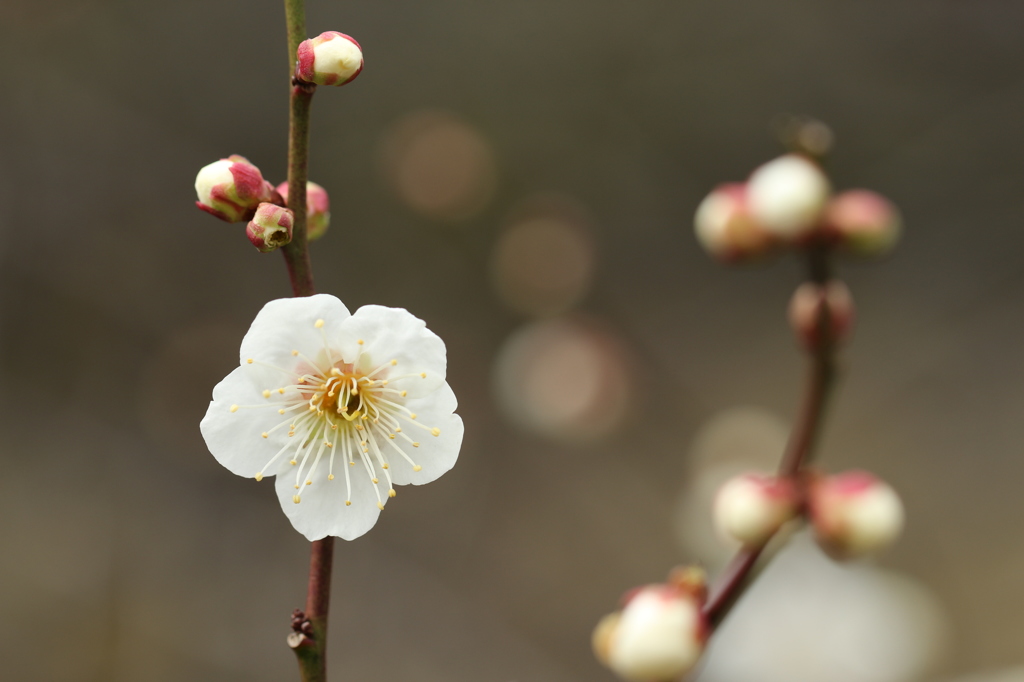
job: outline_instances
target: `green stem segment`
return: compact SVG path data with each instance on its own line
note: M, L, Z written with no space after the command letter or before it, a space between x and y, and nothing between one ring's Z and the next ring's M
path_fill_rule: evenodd
M288 207L294 212L293 240L281 249L287 266L294 296L311 296L315 292L306 231L307 224L306 187L308 174L310 111L315 85L296 82L293 77L291 81L288 149ZM304 615L311 625L311 634L293 633L288 640L298 659L302 682L326 682L326 655L327 629L334 544L332 536L312 543L309 581ZM305 38L305 19L304 0L285 0L285 5L290 75L294 72L298 46Z
M834 385L836 376L835 345L829 334L830 324L828 307L824 305L818 322L819 342L811 355L809 373L801 408L779 468L779 477L798 479L802 474L803 468L813 455L822 426L826 406ZM725 617L756 575L753 570L768 541L762 545L740 549L709 590L708 598L703 608L703 613L710 627L715 628ZM811 245L808 250L808 280L823 286L831 277L830 251L825 245Z

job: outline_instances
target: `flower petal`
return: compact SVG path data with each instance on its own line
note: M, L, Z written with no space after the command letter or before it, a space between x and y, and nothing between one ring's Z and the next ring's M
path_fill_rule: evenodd
M350 317L350 313L340 300L328 294L318 294L313 296L280 299L269 301L257 315L241 344L240 356L242 363L251 358L289 371L299 364L292 355L292 350L297 350L311 360L317 361L324 348L324 339L331 341L339 337L339 331L341 323ZM325 320L322 328L315 327L318 320Z
M435 437L430 432L403 421L403 432L421 444L414 448L406 441L399 439L394 440L423 470L417 472L399 455L386 445L381 446L389 461L392 479L396 485L414 484L419 485L434 481L453 467L457 460L463 439L464 429L461 417L453 413L457 406L456 397L448 384L444 383L435 392L423 398L407 401L406 406L417 414L416 422L426 427L440 429L440 434Z
M410 397L425 396L444 384L446 373L446 351L444 342L435 334L426 328L426 323L404 309L368 305L362 307L342 323L339 347L345 359L350 362L361 353L360 367L369 371L392 360L397 360L397 365L378 377L388 378L403 375L424 373L426 377L413 376L395 381L393 387L407 390ZM364 340L363 346L358 346L358 340Z
M357 461L352 468L343 459L335 458L335 480L327 480L327 468L322 461L312 485L300 484L300 489L295 489L295 476L285 472L278 476L275 486L282 509L292 523L293 527L311 541L318 540L330 535L349 540L362 536L376 523L380 514L377 497L361 463ZM352 505L346 506L346 488L345 473L341 467L348 467L352 485ZM381 490L382 502L387 503L387 489L382 480ZM293 499L296 494L301 495L301 502L296 504Z
M266 375L265 370L248 365L242 365L234 370L214 388L213 398L201 423L200 428L207 446L218 462L237 475L252 478L265 466L273 455L287 441L287 428L278 429L263 439L261 433L270 431L273 426L286 418L281 416L273 406L256 408L240 407L235 411L230 411L233 405L244 406L270 404L277 405L263 397ZM273 468L262 473L267 476L273 475L288 458L284 456Z

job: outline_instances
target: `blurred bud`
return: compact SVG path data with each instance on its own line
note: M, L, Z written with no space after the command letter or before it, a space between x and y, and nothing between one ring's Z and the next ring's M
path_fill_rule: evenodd
M901 233L902 223L899 212L887 199L876 193L866 190L850 190L837 195L829 204L826 210L825 220L828 231L836 237L842 246L855 253L867 256L876 256L885 254L895 245Z
M252 221L247 226L246 233L253 245L260 251L266 253L275 250L291 241L294 216L293 212L289 209L268 203L261 203L257 209Z
M258 168L242 156L233 155L203 167L198 173L195 184L198 200L196 204L199 208L227 222L239 222L251 218L254 211L261 202L270 201L274 191L272 186L264 180Z
M323 236L329 225L330 218L328 194L324 188L314 182L307 182L306 189L307 221L307 239L315 240ZM287 205L288 199L288 182L283 182L275 189L283 198Z
M903 506L896 492L885 482L866 472L850 471L832 476L822 476L811 481L809 489L809 513L819 544L835 559L853 558L876 552L891 544L901 532L904 520Z
M803 156L790 154L778 158L761 166L751 176L748 183L748 196L749 210L754 219L770 233L784 239L797 239L810 233L816 228L831 190L828 180L817 165Z
M746 546L755 546L763 544L785 523L796 515L798 500L797 490L791 481L771 476L749 473L733 477L720 488L714 502L714 522L719 533Z
M802 346L811 352L818 347L821 330L821 318L823 307L827 306L829 340L836 345L845 342L851 333L855 314L852 296L847 286L840 280L832 280L822 286L812 282L805 282L796 289L789 305L789 318L791 326Z
M360 45L350 36L334 31L327 31L314 38L303 41L298 47L296 75L300 80L321 85L343 85L355 79L363 68L363 57Z
M702 653L707 636L707 627L701 612L701 603L691 593L672 585L661 584L647 586L634 592L621 612L610 614L600 621L593 635L593 646L597 658L620 676L632 682L664 682L677 679L692 669Z
M762 229L753 219L748 209L747 186L739 183L722 184L712 191L698 206L695 217L695 228L697 237L704 249L717 259L728 262L765 255L773 246L773 237Z

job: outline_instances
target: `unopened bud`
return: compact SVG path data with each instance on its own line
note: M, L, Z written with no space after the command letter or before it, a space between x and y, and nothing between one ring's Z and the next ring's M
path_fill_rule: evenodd
M789 320L798 340L805 349L812 351L817 348L821 340L822 330L827 332L830 343L839 344L845 341L851 333L855 316L852 296L847 286L839 280L831 280L823 286L812 282L805 282L796 289L789 305Z
M261 252L270 252L290 242L292 238L292 232L294 216L293 212L289 209L268 203L261 203L257 209L252 221L247 226L246 233L253 245Z
M359 43L349 36L335 31L327 31L314 38L303 41L298 47L296 75L300 80L321 85L343 85L355 79L363 68L363 57Z
M727 262L751 258L766 254L773 246L773 238L756 223L749 212L746 185L737 183L721 185L711 192L698 206L695 217L695 228L697 237L702 246L714 257Z
M593 635L594 650L598 659L621 677L632 682L665 682L678 679L694 667L703 651L707 635L707 627L701 612L701 604L693 595L672 585L651 585L635 591L621 612L611 614L600 621Z
M903 506L897 494L888 484L869 473L861 471L851 471L832 476L823 476L812 481L809 488L809 512L818 542L833 558L846 559L866 555L882 549L891 544L901 532L904 521Z
M749 209L754 219L770 233L782 239L795 240L805 236L814 231L818 224L831 190L829 181L817 165L803 156L790 154L778 158L761 166L751 176L748 183L748 193Z
M771 476L749 473L737 476L729 480L719 489L714 502L714 521L717 529L724 537L735 540L746 546L757 546L763 544L785 523L796 515L798 502L797 490L791 481Z
M198 173L195 184L198 200L196 204L199 208L227 222L239 222L249 219L260 203L271 200L274 191L272 185L264 180L258 168L242 156L234 155L203 167Z
M316 183L307 182L306 189L307 223L307 239L315 240L323 236L329 225L330 218L329 207L329 198L325 189ZM288 201L288 183L284 182L276 188L278 193L283 197L286 205Z
M877 193L866 190L850 190L840 194L831 201L826 209L825 220L828 231L837 238L840 245L852 252L867 256L876 256L886 254L898 241L902 228L902 222L898 210L886 199Z

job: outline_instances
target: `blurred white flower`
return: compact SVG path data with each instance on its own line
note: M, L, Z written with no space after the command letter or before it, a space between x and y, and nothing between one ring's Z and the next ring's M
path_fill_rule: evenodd
M444 343L419 320L404 309L365 305L353 314L334 296L322 294L309 297L274 300L264 306L241 343L240 365L215 387L201 430L212 455L234 474L257 479L277 475L276 488L283 509L295 528L312 541L331 535L353 540L373 527L388 498L395 496L394 485L421 484L435 480L455 464L464 434L455 396L445 380L446 356Z

